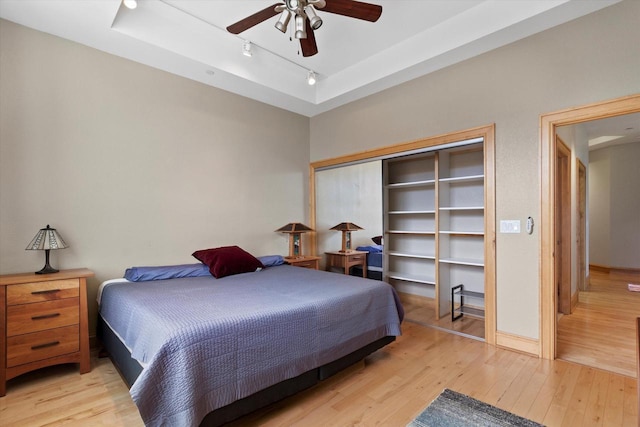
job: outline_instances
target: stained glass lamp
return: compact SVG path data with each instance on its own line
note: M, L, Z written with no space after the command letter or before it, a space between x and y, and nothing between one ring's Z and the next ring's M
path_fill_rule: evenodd
M289 223L284 226L276 230L276 232L289 233L289 258L297 258L302 257L302 249L301 234L306 232L313 231L311 228L301 223Z
M352 252L351 243L351 232L353 231L362 230L363 228L353 223L349 222L343 222L331 228L333 230L342 231L342 247L340 252Z
M49 254L50 250L63 249L69 247L58 233L57 230L47 225L46 228L41 228L25 250L45 250L45 266L40 271L34 272L37 274L46 274L59 272L59 270L52 268L49 261Z

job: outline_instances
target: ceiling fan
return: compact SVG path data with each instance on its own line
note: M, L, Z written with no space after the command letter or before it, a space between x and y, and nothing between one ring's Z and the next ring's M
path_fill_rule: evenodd
M322 19L316 14L316 9L331 13L373 22L377 21L382 12L382 6L353 0L284 0L283 2L274 4L227 27L229 33L238 34L280 13L280 17L274 26L285 34L292 15L294 17L295 33L295 38L300 40L301 51L304 57L312 56L318 53L314 32L322 26Z

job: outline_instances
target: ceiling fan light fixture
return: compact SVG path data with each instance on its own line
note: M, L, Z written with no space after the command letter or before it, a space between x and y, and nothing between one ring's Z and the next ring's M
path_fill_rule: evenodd
M250 41L244 41L243 45L242 52L244 56L251 57L252 55L252 45Z
M289 22L291 17L291 13L288 9L284 9L275 25L276 28L283 33L286 33Z
M308 84L312 86L315 85L317 80L315 72L311 70L308 71L307 80Z
M298 39L306 39L307 35L305 27L305 19L304 17L300 15L296 15L295 18L295 38Z
M137 6L137 0L123 0L123 4L129 9L135 9Z
M320 28L323 22L321 18L316 14L315 8L311 5L307 5L306 7L305 5L304 11L307 16L309 20L310 25L313 30L316 30Z

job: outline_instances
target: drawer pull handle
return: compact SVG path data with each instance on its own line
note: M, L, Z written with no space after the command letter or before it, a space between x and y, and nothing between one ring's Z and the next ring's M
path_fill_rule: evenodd
M32 320L39 320L52 318L57 317L61 315L60 313L49 313L51 314L46 314L42 315L34 316L31 317Z
M35 350L50 347L60 344L60 341L53 341L51 342L45 343L33 346L31 346L31 350Z
M45 294L58 292L61 290L59 289L49 289L51 290L47 290L33 291L31 293L32 295Z

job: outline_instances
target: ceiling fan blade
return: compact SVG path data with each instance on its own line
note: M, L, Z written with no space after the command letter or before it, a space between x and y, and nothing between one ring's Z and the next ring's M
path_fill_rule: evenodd
M278 6L282 5L282 3L277 3L262 10L239 21L227 27L227 31L233 34L238 34L268 19L278 14L275 8Z
M326 4L324 8L318 9L319 10L341 15L373 22L377 21L381 15L382 11L382 6L353 0L326 0Z
M300 44L303 55L303 57L307 57L312 56L318 53L317 45L316 43L314 31L311 26L308 19L306 21L306 29L307 37L304 39L300 39Z

